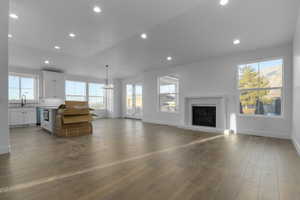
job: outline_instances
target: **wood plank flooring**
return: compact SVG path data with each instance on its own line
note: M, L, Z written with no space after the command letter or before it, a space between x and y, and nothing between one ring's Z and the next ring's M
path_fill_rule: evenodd
M262 137L235 135L226 136L209 133L194 132L166 126L147 124L134 120L99 120L94 122L94 135L67 139L52 137L37 127L11 129L11 136L12 151L10 155L0 156L0 199L15 200L133 200L192 200L196 199L211 200L300 200L300 159L290 141Z

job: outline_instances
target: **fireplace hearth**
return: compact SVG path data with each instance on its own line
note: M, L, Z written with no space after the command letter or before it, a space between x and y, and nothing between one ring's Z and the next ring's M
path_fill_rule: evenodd
M212 127L216 127L216 106L192 106L192 125L195 126L201 126Z

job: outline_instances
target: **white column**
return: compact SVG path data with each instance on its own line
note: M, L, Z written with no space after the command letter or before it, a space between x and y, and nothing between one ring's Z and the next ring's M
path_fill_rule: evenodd
M0 56L0 154L4 154L9 152L9 137L8 114L8 26L9 0L0 0Z

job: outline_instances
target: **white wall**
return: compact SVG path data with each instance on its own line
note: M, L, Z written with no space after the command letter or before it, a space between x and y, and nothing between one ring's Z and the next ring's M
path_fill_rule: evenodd
M0 3L0 58L0 114L1 112L0 119L0 154L8 153L9 151L9 139L8 116L8 63L8 19L9 1L7 0L1 0Z
M122 97L122 83L120 79L115 79L113 85L114 83L113 98L113 107L111 117L114 118L120 118L122 115L122 105L121 101Z
M296 30L295 35L294 42L293 47L294 45L294 52L293 59L294 57L293 80L294 80L293 85L293 140L297 149L300 155L300 112L299 114L300 106L300 11Z
M236 115L237 132L242 133L283 138L290 138L291 134L292 90L292 44L287 44L282 46L265 49L261 49L223 57L213 58L200 62L176 67L151 71L143 73L143 84L144 88L143 97L143 120L147 122L174 125L184 125L184 97L193 96L228 95L228 110L230 114ZM285 62L284 72L285 76L284 89L285 96L284 101L284 118L249 117L241 116L237 116L238 111L236 71L238 65L263 59L271 59L273 58L283 58ZM180 111L177 113L162 113L158 111L157 77L170 73L177 73L180 77ZM123 83L134 79L134 78L123 80ZM123 104L125 108L125 100L123 97ZM230 126L228 121L227 128Z

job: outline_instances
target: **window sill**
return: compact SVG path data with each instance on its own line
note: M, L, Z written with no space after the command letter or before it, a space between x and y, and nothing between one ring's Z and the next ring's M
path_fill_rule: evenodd
M260 115L252 115L238 114L238 117L253 118L258 118L273 119L284 119L286 118L282 115L278 116L274 116Z
M37 104L40 102L33 100L27 100L26 104ZM21 104L21 101L10 101L7 103L12 104Z
M160 111L158 112L162 113L175 114L179 114L179 111Z

